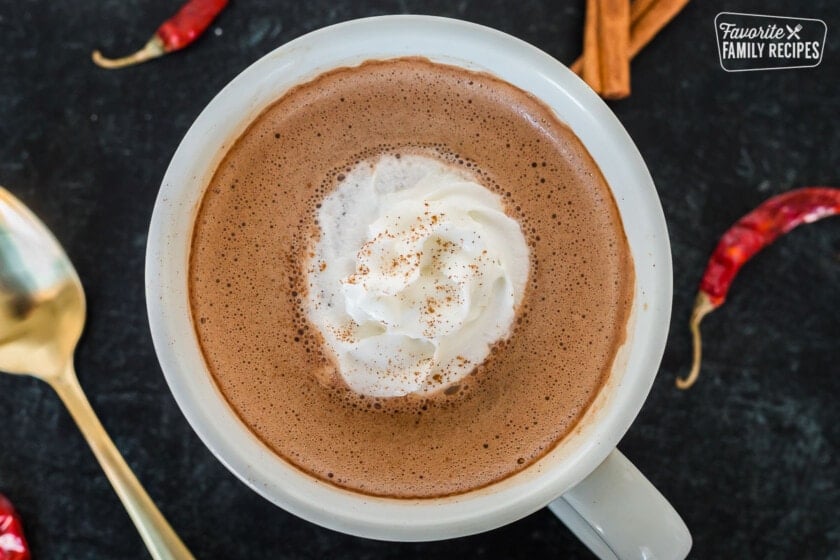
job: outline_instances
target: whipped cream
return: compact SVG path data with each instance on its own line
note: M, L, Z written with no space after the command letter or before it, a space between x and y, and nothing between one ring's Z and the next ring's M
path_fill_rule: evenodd
M430 157L414 155L384 155L374 161L363 161L345 175L333 192L324 199L318 213L320 236L308 267L308 318L320 330L346 384L356 392L375 397L392 397L433 392L456 382L485 360L494 342L507 337L524 292L529 271L528 247L518 222L505 214L500 197L478 183L472 175Z

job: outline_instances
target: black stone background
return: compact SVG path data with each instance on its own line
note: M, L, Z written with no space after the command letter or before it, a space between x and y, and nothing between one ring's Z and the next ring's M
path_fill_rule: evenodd
M633 63L633 96L610 105L634 138L652 173L667 217L674 257L675 291L671 332L661 370L646 404L619 447L673 503L693 532L693 558L840 558L840 493L838 489L840 321L840 217L794 231L743 269L725 306L705 321L706 359L701 379L689 393L675 390L673 376L686 370L691 350L686 323L703 266L719 235L735 220L770 195L799 186L840 183L840 98L840 4L833 1L694 1ZM87 329L76 354L80 380L111 436L165 515L199 558L588 558L586 549L546 510L490 533L437 543L399 544L363 540L318 528L273 506L236 480L197 439L171 397L154 354L144 306L143 269L146 233L156 193L171 155L197 114L224 85L250 63L285 42L327 24L376 14L427 13L466 19L506 31L569 63L579 53L584 1L293 1L235 0L207 35L188 50L130 70L106 73L89 62L92 47L119 54L139 46L180 3L175 0L32 1L2 0L0 4L0 182L32 207L63 242L85 285L90 310ZM147 558L142 542L65 409L47 385L31 378L0 376L0 491L12 497L22 514L36 559ZM819 18L827 21L828 38L823 64L816 69L728 74L719 67L712 18L721 10Z

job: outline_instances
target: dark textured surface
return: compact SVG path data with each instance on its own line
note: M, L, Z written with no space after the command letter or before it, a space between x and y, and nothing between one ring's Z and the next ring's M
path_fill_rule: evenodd
M633 62L633 97L612 105L644 155L662 198L674 254L675 292L672 328L662 368L645 407L620 447L680 511L693 533L695 558L840 558L840 490L838 484L840 356L840 218L799 229L746 266L730 294L729 303L705 321L706 359L702 378L691 392L677 392L672 378L686 369L691 345L685 325L706 258L725 227L768 196L796 186L839 183L840 5L830 0L807 2L695 2ZM583 2L511 1L234 2L211 32L190 50L131 70L105 73L89 63L91 47L119 54L141 45L178 1L29 2L2 0L0 10L0 181L33 208L62 240L85 285L90 310L88 328L76 355L79 377L107 430L165 515L199 558L539 558L588 557L588 553L551 514L543 510L507 527L478 536L431 544L394 544L362 540L321 529L272 506L235 479L211 456L188 426L167 389L152 349L143 297L145 235L158 185L173 151L194 118L217 91L248 64L284 42L324 25L362 16L411 12L453 16L492 26L531 42L564 62L576 57L581 34ZM140 539L63 406L47 386L31 378L0 376L0 487L20 508L37 559L148 558ZM829 26L823 65L811 70L725 74L718 65L712 19L721 10L823 18Z

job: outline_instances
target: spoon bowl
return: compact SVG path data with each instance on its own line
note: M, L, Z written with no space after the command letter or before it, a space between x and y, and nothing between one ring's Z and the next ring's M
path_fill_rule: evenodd
M86 314L86 306L83 288L74 268L60 245L43 223L26 207L6 190L0 187L0 370L10 373L31 375L42 378L53 378L60 374L70 359L83 330Z
M100 423L78 383L73 364L73 353L83 330L86 316L86 302L80 279L62 247L49 230L27 207L7 191L0 186L0 370L12 374L26 374L43 380L50 384L65 404L88 442L154 559L190 559L194 558L154 504L120 454Z

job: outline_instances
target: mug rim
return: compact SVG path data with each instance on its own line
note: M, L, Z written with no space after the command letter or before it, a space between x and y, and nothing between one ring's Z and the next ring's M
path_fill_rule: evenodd
M353 535L386 540L432 540L468 535L504 525L544 507L593 471L613 449L635 419L653 383L663 353L670 320L672 289L670 246L663 211L645 163L623 126L602 100L565 66L534 46L501 31L465 21L432 16L400 15L357 19L318 29L278 47L247 67L215 96L191 125L172 158L156 200L149 231L146 259L146 302L153 342L165 379L181 411L204 444L236 476L269 501L310 522ZM502 74L521 71L508 66L497 72L493 65L503 57L520 62L525 76L538 76L547 96L563 95L566 111L585 125L579 132L552 101L523 86L545 103L578 135L599 166L616 201L637 271L632 317L628 319L627 364L617 366L578 426L547 454L525 470L483 488L451 497L417 500L374 497L333 486L304 473L274 454L245 426L215 386L200 349L192 324L187 292L188 257L194 216L208 181L229 145L269 102L246 101L246 94L278 99L285 90L263 91L269 81L282 82L284 73L297 76L286 89L330 69L348 65L353 47L368 54L357 61L411 55L411 41L432 41L416 51L436 46L436 53L412 52L433 60L489 72L522 88ZM235 125L223 122L233 106L243 115L234 134L225 136L224 129ZM640 222L640 240L634 248L628 229L628 219ZM461 47L474 53L463 60L445 54ZM475 60L490 44L494 60ZM609 178L605 166L621 184L619 189ZM315 64L324 51L332 56ZM640 287L640 265L646 283Z

